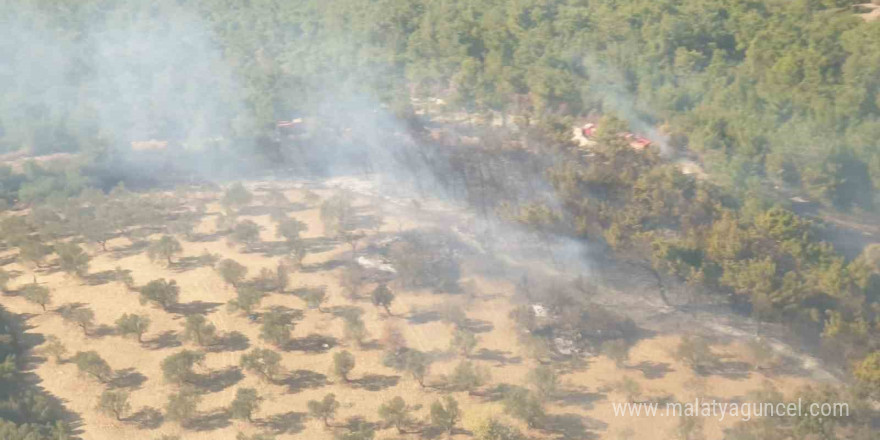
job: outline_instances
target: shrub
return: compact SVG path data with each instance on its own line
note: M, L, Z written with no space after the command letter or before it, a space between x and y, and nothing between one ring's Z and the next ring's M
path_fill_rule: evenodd
M195 365L201 364L205 357L204 353L188 350L184 350L166 357L162 362L161 366L165 380L180 385L191 381L195 378L196 374L193 369Z
M323 421L325 427L329 427L329 420L333 419L335 413L339 406L339 404L336 400L334 394L330 393L330 394L325 395L323 399L319 401L313 400L308 401L307 405L309 413L312 417Z
M140 301L142 305L148 302L152 302L161 306L164 310L168 310L171 306L177 303L179 298L179 288L175 280L167 281L164 278L151 281L141 288Z
M148 329L150 325L150 318L144 315L124 314L116 321L116 328L118 333L124 336L133 335L135 336L138 342L143 342L142 339L143 335Z
M231 402L230 409L230 413L233 418L239 419L243 419L248 421L252 421L252 415L259 407L260 403L263 399L258 395L256 389L252 388L239 388L236 392L235 399Z
M231 285L236 288L240 282L244 280L248 272L248 268L231 259L225 259L220 261L216 269L226 283Z
M168 235L165 235L150 244L147 251L148 258L152 261L165 260L169 266L172 264L172 257L177 254L181 253L183 250L180 242L173 237Z
M333 368L333 374L347 382L351 382L348 376L355 366L355 358L349 351L342 351L335 354L333 358L334 363Z
M88 351L86 352L77 352L71 359L77 367L81 373L87 374L95 378L100 382L105 383L110 380L113 372L108 363L95 351Z
M45 313L46 310L46 306L51 303L51 295L48 288L35 283L32 283L27 285L22 289L24 298L30 302L39 305Z
M452 396L445 396L440 400L435 401L430 408L430 416L431 424L447 433L450 437L457 423L461 420L461 415L458 403Z
M262 379L268 382L273 382L280 373L281 369L280 361L282 356L272 350L255 348L249 353L241 355L240 365L244 370L252 372L258 375Z
M131 406L129 402L129 393L124 390L106 390L101 394L97 409L106 414L115 416L116 420L121 420L127 412L131 410Z
M78 245L74 243L61 243L55 246L55 250L59 257L59 265L62 271L80 277L85 276L88 272L91 257Z

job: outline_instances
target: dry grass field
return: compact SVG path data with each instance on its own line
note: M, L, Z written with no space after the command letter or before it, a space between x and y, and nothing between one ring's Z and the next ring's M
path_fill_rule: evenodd
M491 378L483 391L499 384L526 385L528 372L540 364L521 349L510 313L514 306L514 283L476 273L465 260L462 265L462 281L468 292L455 294L405 289L393 281L390 285L396 296L390 307L392 316L370 302L369 294L376 286L368 282L361 290L362 299L348 300L339 281L343 265L352 258L347 243L332 242L309 253L282 293L271 293L263 300L258 311L281 305L297 316L291 342L280 350L260 338L260 324L242 313L227 310L226 303L237 296L212 267L192 263L206 251L245 264L251 277L266 268L274 271L282 256L275 252L244 251L214 232L221 193L201 192L187 195L208 201L207 210L196 230L197 242L177 236L184 249L171 265L150 261L144 249L133 248L128 238L117 237L107 243L107 252L90 245L90 275L81 279L51 268L26 267L16 262L5 267L16 274L1 302L13 312L26 314L31 333L60 338L69 353L94 350L116 371L116 378L107 385L80 374L75 363L40 360L33 369L45 391L59 398L67 409L81 418L80 435L85 440L154 439L173 434L183 439L233 439L239 434L274 433L278 439L329 439L345 431L346 420L359 417L376 424L376 439L444 437L443 433L401 433L383 424L377 412L380 405L399 395L415 408L412 415L427 424L431 404L445 393L441 388L423 388L411 376L383 365L383 335L389 325L401 330L409 347L435 355L426 382L437 383L464 358L448 351L454 326L436 317L448 304L460 304L475 327L478 343L469 358L489 370ZM679 419L656 417L615 417L610 403L627 400L615 384L629 377L641 386L637 400L666 399L686 401L698 396L736 401L769 383L786 393L808 383L803 377L742 367L738 374L696 374L673 356L681 334L657 334L641 339L630 351L629 359L619 366L601 354L553 364L559 373L559 390L544 403L549 421L543 429L529 429L524 423L505 414L500 400L485 392L452 392L464 415L452 438L466 440L481 421L494 416L539 439L672 439ZM161 360L183 349L206 351L196 390L203 396L194 419L185 424L148 417L153 410L164 414L168 396L178 388L163 378ZM139 301L138 293L102 276L118 267L129 270L137 287L157 278L174 279L180 287L179 304L168 311ZM289 187L283 192L293 207L286 214L307 224L303 240L318 240L325 236L318 200L305 198L306 190ZM257 346L281 353L284 378L270 384L239 368L239 357ZM204 348L178 340L188 314L202 314L217 327L221 343ZM230 418L226 410L240 387L253 387L264 400L250 422ZM130 390L131 411L120 421L96 409L101 393L107 386ZM273 221L258 208L270 183L248 184L256 196L252 208L242 212L238 220L250 219L260 225L262 242L277 242ZM367 230L361 246L381 237L425 226L419 218L395 216L389 209L380 228ZM362 307L368 335L365 345L345 340L343 321L335 312L351 306ZM113 323L125 312L147 315L152 323L142 342L116 334ZM95 326L86 334L61 318L57 308L74 303L94 310ZM307 401L320 399L332 392L341 404L329 429L309 415ZM45 312L15 293L31 280L34 271L39 283L51 289L52 303ZM356 362L348 383L332 376L333 355L344 349L354 354ZM739 343L713 345L713 352L732 365L748 361L747 349ZM324 285L329 298L320 311L308 308L298 292ZM720 439L735 420L718 421L708 417L702 426L706 439ZM367 213L375 202L359 196L354 206ZM314 189L322 200L332 195L332 190ZM247 339L222 338L237 331Z

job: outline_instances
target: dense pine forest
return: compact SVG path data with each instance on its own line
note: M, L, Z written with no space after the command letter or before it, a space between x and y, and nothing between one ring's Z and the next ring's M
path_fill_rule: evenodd
M676 289L693 295L663 295L670 308L720 302L761 322L780 324L848 377L860 397L880 398L880 246L870 237L850 256L834 246L821 219L796 213L788 196L805 197L833 213L874 218L880 181L880 22L859 18L851 0L611 0L249 0L165 0L149 2L106 0L0 0L8 16L0 37L0 153L34 155L75 154L70 166L54 167L31 162L0 168L0 199L8 209L32 208L28 215L2 221L0 229L6 247L44 256L57 251L43 246L60 236L50 228L76 220L72 234L104 246L111 229L122 230L141 221L114 206L125 185L168 183L150 174L171 160L208 174L239 165L255 171L289 166L298 169L329 169L328 151L374 154L378 144L393 143L393 130L407 131L416 141L382 151L409 170L421 190L425 178L486 216L490 213L528 229L552 247L555 237L579 240L655 274L663 292ZM55 407L35 392L9 385L23 364L19 334L10 329L0 336L0 375L10 415L0 428L10 438L67 438ZM483 140L479 149L432 138L425 127L454 113L473 116L458 128ZM277 121L312 117L334 129L317 129L293 142L278 135ZM569 141L572 126L598 121L597 145L588 154ZM170 158L129 151L132 142L162 141L181 151ZM658 149L636 152L616 134L628 130L649 134ZM706 168L708 179L683 174L669 158L693 157ZM388 113L393 129L363 128L374 109ZM91 211L75 214L67 200L87 200ZM744 430L737 439L776 438ZM364 130L362 136L339 135L345 127ZM831 438L841 432L816 428Z
M857 17L850 1L626 1L604 2L578 1L267 1L235 2L206 0L153 2L149 5L112 1L7 1L3 9L12 12L1 51L12 67L3 71L2 146L9 151L25 145L35 152L86 150L128 137L196 142L210 136L254 140L269 123L312 108L331 91L368 93L385 103L406 103L412 96L440 96L471 112L493 111L547 121L599 112L616 112L635 125L663 127L673 147L686 147L700 154L726 185L745 192L763 179L797 188L838 207L870 209L880 174L878 104L878 26Z

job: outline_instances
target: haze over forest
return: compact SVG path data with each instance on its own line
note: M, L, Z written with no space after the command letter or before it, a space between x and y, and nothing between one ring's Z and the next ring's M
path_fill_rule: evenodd
M626 438L755 440L875 439L880 382L880 30L876 4L839 0L371 0L156 0L0 0L0 263L2 326L0 344L0 440L148 438L325 439L470 438L477 440ZM848 402L851 416L819 419L807 417L725 422L613 418L609 402L662 402L693 397Z

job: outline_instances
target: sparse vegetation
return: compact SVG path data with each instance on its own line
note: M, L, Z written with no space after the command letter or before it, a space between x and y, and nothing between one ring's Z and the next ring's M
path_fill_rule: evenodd
M45 313L47 305L51 304L51 295L48 287L33 283L32 283L22 287L22 292L25 299L30 302L39 305Z
M116 321L116 329L119 334L125 336L135 336L139 343L143 343L143 335L148 331L151 321L146 315L124 314Z
M312 400L308 401L307 405L309 413L311 416L322 421L325 427L330 427L330 422L335 416L336 411L339 407L339 403L335 400L335 394L329 393L320 401Z
M451 436L454 429L461 419L461 414L458 403L452 396L444 396L443 398L432 403L430 410L430 420L432 425L440 429L448 435Z
M124 390L105 390L101 395L98 405L98 409L103 413L114 416L116 420L122 420L131 409L131 406L129 400L130 396L128 392Z
M248 272L248 268L231 259L223 259L217 265L216 269L226 283L234 287L238 287L240 283L244 280Z
M160 261L164 260L169 266L173 263L172 258L176 255L181 253L183 249L179 241L173 237L168 235L163 235L162 237L150 243L150 244L147 250L147 254L151 261Z
M288 312L278 309L273 309L268 312L263 314L260 335L260 337L278 347L282 347L289 342L294 325L292 316Z
M333 355L333 374L339 378L346 382L351 382L349 375L355 366L355 357L349 352L344 350Z
M106 383L111 379L113 371L107 362L95 351L89 351L87 352L78 352L73 356L71 360L77 367L80 372L96 379L102 383Z
M189 350L184 350L167 357L162 361L161 367L165 380L178 385L182 385L192 382L196 375L194 367L200 364L205 360L205 353Z
M172 306L178 303L179 297L179 288L175 280L168 281L163 278L151 281L141 288L140 295L141 304L152 302L167 310Z
M271 350L257 348L248 353L241 356L240 364L243 369L258 375L263 380L270 383L275 381L281 372L281 356L277 353Z
M186 317L183 335L184 340L194 341L198 346L208 346L215 343L217 336L216 327L202 315L190 315Z
M260 404L263 399L258 395L256 389L252 388L239 388L236 392L235 398L230 405L230 413L233 418L246 420L250 422L254 413L258 410Z

